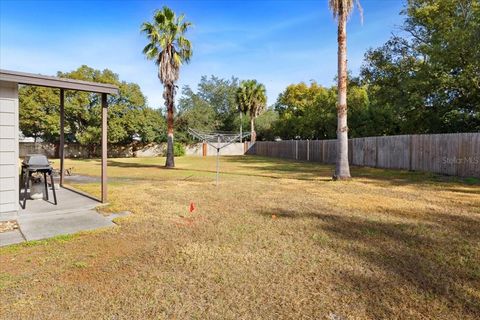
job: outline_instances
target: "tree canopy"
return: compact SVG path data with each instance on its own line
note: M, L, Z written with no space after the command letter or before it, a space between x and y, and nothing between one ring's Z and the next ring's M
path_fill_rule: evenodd
M129 143L138 140L144 143L156 141L163 141L165 137L165 121L160 111L148 108L146 98L137 84L121 81L117 74L107 69L101 71L84 65L73 71L56 73L58 77L112 84L119 86L119 95L109 95L108 122L108 143ZM19 95L20 103L20 128L24 135L40 138L46 142L58 143L60 118L59 109L59 89L29 86L21 86ZM93 148L100 144L101 130L101 114L100 95L93 93L66 90L65 95L65 129L67 142L76 142Z
M182 141L187 142L191 141L187 134L188 127L206 131L234 131L238 129L239 125L239 116L235 100L235 96L239 83L238 78L223 79L212 75L211 77L202 76L195 92L190 86L184 86L182 90L182 95L179 100L179 104L176 120L178 131L178 138Z
M391 114L388 120L391 121L389 133L440 133L474 131L480 130L480 2L476 0L439 0L435 1L419 0L409 0L402 13L405 17L401 35L395 35L381 47L369 50L366 55L364 65L361 72L364 83L368 85L370 99L375 108Z

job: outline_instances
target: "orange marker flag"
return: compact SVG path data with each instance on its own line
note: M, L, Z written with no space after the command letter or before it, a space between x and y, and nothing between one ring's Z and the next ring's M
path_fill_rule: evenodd
M195 206L193 202L191 202L190 205L189 210L191 214L195 209Z

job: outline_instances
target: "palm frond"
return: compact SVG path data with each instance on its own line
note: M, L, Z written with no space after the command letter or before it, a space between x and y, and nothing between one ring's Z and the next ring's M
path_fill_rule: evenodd
M185 17L183 14L177 17L173 11L169 7L164 7L160 10L155 11L153 21L143 23L141 27L141 31L146 33L149 43L144 47L143 52L148 59L154 60L158 66L158 75L160 80L164 85L169 87L170 92L172 92L174 84L178 79L180 66L184 63L188 63L192 54L191 43L184 35L192 23L185 21Z
M147 35L151 33L154 28L154 26L152 24L148 22L144 22L143 24L142 22L141 28L141 32L147 33Z
M173 51L172 61L173 59L173 64L178 67L181 66L182 62L182 58L179 53L175 51L174 53Z
M333 17L336 19L342 15L343 14L347 17L350 15L353 9L354 5L354 0L328 0L328 3L329 7L333 14ZM359 4L359 0L355 0L358 6Z
M163 10L156 10L154 14L154 21L157 26L160 26L164 24L166 20L166 18L164 14Z
M249 112L251 117L256 117L265 109L266 105L266 93L265 86L259 83L255 80L246 80L241 82L239 87L236 93L236 100L238 108L241 112L245 113Z
M186 15L182 14L178 16L177 21L177 22L179 25L182 24L182 23L185 18L185 16Z
M143 50L143 53L149 60L153 60L157 59L158 55L158 49L155 45L154 43L150 43L146 45Z
M180 23L180 27L179 30L181 34L184 34L187 30L189 28L193 25L192 24L191 22L185 22L181 24Z
M177 40L177 44L180 49L186 50L190 50L191 48L191 43L188 39L183 36L179 36Z
M175 14L169 7L165 6L162 9L162 11L164 15L167 18L165 19L171 20L175 20Z
M363 25L364 18L363 11L363 7L361 5L359 0L355 0L355 3L359 12L361 23Z

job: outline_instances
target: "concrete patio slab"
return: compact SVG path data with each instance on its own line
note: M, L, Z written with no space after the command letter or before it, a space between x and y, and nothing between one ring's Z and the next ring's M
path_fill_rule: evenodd
M103 216L94 209L101 204L101 203L68 189L60 188L57 192L58 205L54 205L53 202L41 200L27 200L27 204L26 209L19 210L16 220L20 230L9 231L0 233L0 247L21 242L27 241L44 239L60 235L72 234L81 231L93 230L98 228L111 227L116 225L111 221L115 218L122 217L129 214L129 212L122 212L108 216Z
M29 216L21 215L17 220L21 230L27 241L43 239L53 237L58 235L71 234L76 232L96 229L98 228L114 226L115 224L105 217L92 210L84 210L79 212L67 213L57 213L43 214L39 216Z
M49 188L49 200L26 200L26 209L20 209L18 216L29 215L37 215L45 213L51 213L54 211L64 211L62 212L77 211L83 209L92 209L102 204L101 203L85 196L64 188L59 188L56 192L58 203L56 206L53 202L53 194Z
M9 231L0 233L0 246L4 246L19 243L25 241L25 240L19 230L11 230L13 231Z

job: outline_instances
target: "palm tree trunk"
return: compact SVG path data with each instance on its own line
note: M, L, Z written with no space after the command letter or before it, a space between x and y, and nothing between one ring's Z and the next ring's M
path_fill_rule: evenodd
M165 104L167 108L167 144L166 161L165 166L168 168L175 168L174 157L174 111L173 113L174 107L174 96L173 98L174 90L173 85L169 84L164 87L165 92L164 96L165 100Z
M251 117L250 121L251 125L251 141L253 144L256 140L256 133L254 127L254 117Z
M338 17L338 92L337 115L337 157L335 173L333 177L336 180L350 179L350 172L348 158L348 137L347 114L347 70L346 35L346 23L347 17L344 8L340 8L341 11Z

